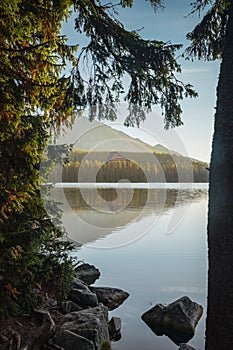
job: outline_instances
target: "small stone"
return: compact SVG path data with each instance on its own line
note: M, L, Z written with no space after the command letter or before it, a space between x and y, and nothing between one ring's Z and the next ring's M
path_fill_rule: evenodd
M121 339L121 319L118 317L112 317L108 325L110 340L117 341L120 339Z

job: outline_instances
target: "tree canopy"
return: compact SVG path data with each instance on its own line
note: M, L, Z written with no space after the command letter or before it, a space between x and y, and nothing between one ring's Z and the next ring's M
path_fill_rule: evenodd
M175 75L180 72L180 67L175 58L175 53L181 46L154 40L145 40L135 31L127 31L117 18L117 6L110 3L104 5L98 0L33 0L11 0L0 3L0 175L1 179L0 188L0 300L1 304L0 317L23 311L38 304L42 294L35 292L35 285L62 298L67 291L72 279L72 262L67 253L68 243L61 240L62 234L61 230L53 225L48 214L43 207L40 196L39 169L44 148L52 130L56 130L76 110L90 106L90 118L116 118L114 103L118 101L123 91L122 77L127 73L130 79L129 87L125 97L129 104L129 115L125 121L126 125L138 125L145 117L145 112L151 108L153 104L159 104L164 111L165 127L182 125L180 99L197 96L191 85L182 83ZM67 38L61 35L62 22L69 17L71 9L76 13L75 27L77 31L84 33L88 39L88 43L76 58L77 46L67 45ZM88 59L89 75L83 76L80 63L83 58ZM73 70L68 78L62 74L68 60L73 64ZM133 7L133 0L122 0L119 5L123 7ZM156 10L162 1L156 0L148 0Z
M74 97L76 105L90 106L90 119L99 118L117 119L114 109L114 103L119 101L119 97L124 91L122 79L126 73L131 80L125 98L129 105L129 114L125 121L125 125L130 126L138 125L145 117L145 112L151 109L152 105L157 104L161 106L164 116L166 128L182 125L181 116L182 111L179 101L186 97L198 96L190 84L185 84L177 79L176 75L181 69L175 58L176 51L182 46L155 40L144 40L137 31L129 31L117 20L117 6L110 3L102 5L100 1L75 1L74 6L77 16L75 22L75 27L78 32L83 32L88 37L89 41L79 54L77 66L73 69L73 85L77 93ZM80 66L82 59L87 60L89 68L89 73L84 79ZM133 1L120 1L123 7L133 5ZM155 9L160 5L160 1L152 0L151 4Z
M51 222L40 200L39 169L43 151L49 136L49 131L51 127L55 128L63 122L72 111L72 103L68 95L67 90L69 80L61 75L62 70L67 60L74 61L73 51L77 48L68 46L65 38L60 35L60 30L63 22L69 14L70 1L49 1L45 0L29 1L12 0L0 3L0 126L0 209L0 317L24 311L42 301L41 294L35 293L35 284L41 285L46 282L46 286L56 292L58 298L66 293L65 281L69 285L72 272L71 268L72 263L65 248L69 245L60 241L61 233ZM53 280L54 276L60 277Z

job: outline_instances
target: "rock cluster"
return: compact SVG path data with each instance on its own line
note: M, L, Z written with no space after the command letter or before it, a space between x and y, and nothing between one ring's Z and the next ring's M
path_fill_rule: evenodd
M121 322L119 318L114 317L109 321L108 311L116 308L123 303L129 294L121 289L105 287L95 287L88 285L94 283L101 273L93 265L83 264L77 268L77 277L70 292L67 300L58 305L50 300L49 302L50 306L42 310L35 310L29 315L23 315L16 320L6 322L5 326L0 331L0 350L14 349L21 350L48 350L56 348L62 350L100 350L107 346L110 348L110 340L119 340L121 336Z

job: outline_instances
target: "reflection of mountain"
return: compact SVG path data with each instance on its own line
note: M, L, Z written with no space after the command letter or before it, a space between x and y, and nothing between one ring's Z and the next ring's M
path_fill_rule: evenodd
M71 188L57 189L53 189L52 198L63 203L62 209L63 211L63 225L68 233L69 238L81 245L87 243L102 239L117 230L123 230L125 227L134 222L139 222L144 218L150 216L158 217L176 207L180 207L185 205L192 200L198 201L207 196L207 190L203 189L184 190L170 189L125 189L101 189L87 188L83 189Z

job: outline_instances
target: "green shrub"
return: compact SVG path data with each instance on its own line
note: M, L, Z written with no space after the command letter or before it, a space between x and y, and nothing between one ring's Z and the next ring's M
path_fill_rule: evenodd
M105 342L104 340L101 346L101 350L111 350L112 348L111 347L111 343L109 341L105 340Z

